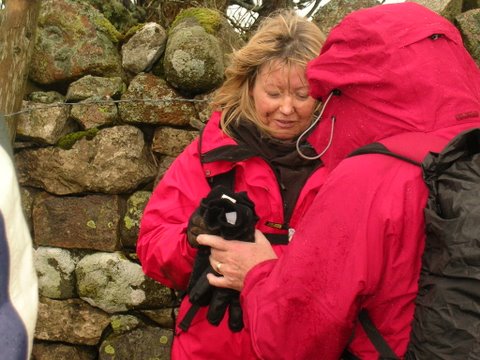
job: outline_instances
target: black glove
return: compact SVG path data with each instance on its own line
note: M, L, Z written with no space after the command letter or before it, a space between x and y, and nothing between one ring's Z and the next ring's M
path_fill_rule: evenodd
M213 294L210 303L207 315L207 320L213 325L218 325L223 318L227 309L229 310L229 315L228 324L231 331L237 332L243 329L243 313L241 308L239 299L240 293L236 290L224 288L219 288L213 287Z
M187 238L191 246L195 248L199 246L196 239L199 234L212 234L221 236L226 239L233 239L247 241L254 241L253 235L250 226L254 228L255 224L258 219L254 212L254 205L250 200L245 192L233 193L224 186L216 186L208 195L206 198L202 199L200 205L190 217L187 229Z
M239 240L243 241L254 242L254 237L255 225L258 220L254 210L254 205L245 192L234 193L222 186L216 186L202 202L202 207L205 206L205 211L202 215L207 229L209 230L211 234L218 235L228 240Z
M203 199L200 205L190 218L187 230L187 238L191 246L199 249L198 250L194 262L192 271L187 288L191 302L200 306L205 306L209 304L212 294L212 290L208 282L206 277L207 271L210 266L209 262L210 248L206 246L200 246L196 240L197 236L201 234L211 234L211 231L206 227L203 215L205 214L206 208L205 198ZM204 279L204 281L199 283L200 278Z
M234 193L223 186L216 186L201 202L200 206L192 216L188 227L192 223L192 234L198 234L194 228L204 227L202 232L221 236L228 241L232 239L253 242L254 238L255 225L258 219L254 211L254 205L250 200L245 192ZM188 290L190 301L193 305L200 306L210 305L207 317L208 321L214 325L218 325L224 316L227 308L229 308L229 326L232 331L240 331L243 327L242 313L239 302L239 292L234 290L215 288L210 285L207 278L208 273L218 274L210 267L208 259L211 250L207 247L199 246L189 283ZM197 218L202 217L203 222Z

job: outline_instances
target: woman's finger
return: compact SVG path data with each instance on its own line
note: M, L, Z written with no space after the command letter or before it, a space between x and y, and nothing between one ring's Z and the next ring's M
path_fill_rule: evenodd
M197 242L201 245L208 246L214 249L221 250L226 250L228 246L228 241L224 240L220 237L215 235L201 234L197 237Z
M217 287L234 289L240 291L242 290L243 284L242 282L236 281L232 279L227 276L216 276L210 273L206 275L210 284L211 285Z

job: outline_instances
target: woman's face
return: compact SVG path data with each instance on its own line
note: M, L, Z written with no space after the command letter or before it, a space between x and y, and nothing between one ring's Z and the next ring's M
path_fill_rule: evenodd
M259 120L265 125L270 136L282 140L292 140L303 132L311 123L311 117L317 102L308 95L309 91L308 83L305 77L305 69L299 65L287 66L281 62L274 61L261 67L250 94L253 98Z

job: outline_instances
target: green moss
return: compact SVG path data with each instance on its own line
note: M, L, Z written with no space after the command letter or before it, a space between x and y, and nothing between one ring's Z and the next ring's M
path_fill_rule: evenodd
M129 198L128 202L129 204L133 209L132 211L136 213L137 214L142 211L149 199L151 195L151 192L147 191L138 191Z
M117 44L123 40L123 36L108 19L103 16L98 16L93 19L93 21L99 31L101 31L105 33L113 43Z
M99 112L103 114L108 114L112 112L112 111L111 107L107 106L99 106L98 109Z
M125 228L128 230L131 230L134 226L138 225L138 222L132 219L128 216L125 216L124 219Z
M123 260L128 260L127 256L122 252L118 251L117 250L116 254L118 257L118 259Z
M115 331L119 331L122 327L123 324L122 323L121 319L112 319L111 324L113 330Z
M105 346L104 350L106 354L113 355L115 354L115 350L113 346L112 345L108 345L106 346Z
M91 220L89 220L86 225L87 225L87 227L94 229L96 229L96 225L95 221Z
M170 28L172 29L182 21L186 18L193 18L204 28L207 33L214 35L217 31L221 25L222 21L220 13L214 10L206 8L189 8L181 11L177 16L172 24Z
M95 137L99 130L98 128L93 128L85 131L82 131L68 134L60 138L57 143L57 146L63 149L67 150L71 149L76 142L81 139L85 137L89 140L93 139Z
M125 42L133 36L133 35L144 27L145 23L140 23L136 25L135 25L128 29L129 30L125 33L123 41Z
M142 217L145 206L151 196L151 192L145 191L139 191L132 195L128 200L127 205L128 209L127 213L124 218L124 224L126 229L129 230L139 226L141 217Z

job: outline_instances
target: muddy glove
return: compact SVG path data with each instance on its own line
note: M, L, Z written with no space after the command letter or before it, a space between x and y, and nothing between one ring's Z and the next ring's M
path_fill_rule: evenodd
M253 242L255 226L258 219L254 211L254 205L250 200L245 192L234 193L224 186L217 186L202 200L199 208L192 216L202 216L203 223L197 219L192 220L192 228L200 225L205 226L203 233L218 235L226 239L233 239ZM232 331L239 331L243 326L242 315L238 300L239 294L236 290L214 288L208 283L207 274L212 273L218 275L210 266L208 260L210 249L205 247L199 246L188 288L188 292L192 308L210 304L207 318L211 324L218 325L230 304L233 303L233 307L230 311L229 325ZM182 329L187 330L196 310L192 310L193 314L189 311L181 324ZM190 232L195 235L195 229Z
M205 224L204 217L208 207L209 197L216 195L211 193L206 198L202 199L200 205L190 217L187 230L187 238L190 245L198 249L194 262L192 271L187 289L187 293L189 293L190 301L201 306L207 306L212 296L212 290L208 283L197 283L200 278L206 278L207 271L210 266L209 262L210 248L205 246L200 246L196 240L197 236L201 234L212 234ZM193 292L192 291L196 284L197 286Z
M196 239L198 235L203 234L210 234L209 230L206 227L204 219L201 214L204 210L201 205L190 217L187 229L187 238L190 245L195 248L200 247Z

